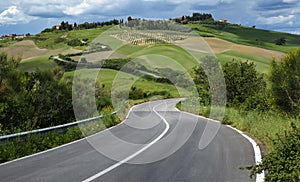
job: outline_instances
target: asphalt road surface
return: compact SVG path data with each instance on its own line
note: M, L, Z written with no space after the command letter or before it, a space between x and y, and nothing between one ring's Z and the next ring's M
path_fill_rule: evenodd
M80 181L127 182L185 182L189 181L196 182L240 182L255 181L255 179L250 179L250 172L240 168L255 164L253 147L250 142L237 132L230 128L222 125L207 147L203 149L199 149L199 141L203 134L208 122L213 122L197 116L183 112L178 111L175 106L179 99L168 99L170 100L155 101L142 104L132 108L126 120L121 124L82 140L52 150L11 162L0 165L0 181L6 182L11 181L23 182L30 181L58 181L62 182L67 181L73 182Z

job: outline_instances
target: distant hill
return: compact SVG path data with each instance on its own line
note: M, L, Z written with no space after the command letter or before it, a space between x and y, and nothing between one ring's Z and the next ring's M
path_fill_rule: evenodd
M284 52L288 52L300 46L300 35L296 35L285 33L273 31L258 29L254 26L250 27L247 27L236 24L232 24L227 20L222 19L220 20L215 20L212 14L200 13L193 13L192 16L184 16L177 18L171 18L170 20L174 21L181 24L186 25L192 29L198 32L201 36L206 37L214 37L223 39L234 43L253 46Z
M192 30L203 36L221 62L223 63L234 60L248 60L254 62L258 65L258 69L262 72L267 72L273 56L278 62L285 53L300 47L300 35L296 35L285 33L265 30L233 24L231 24L227 21L222 21L216 20L209 14L204 14L194 13L192 17L184 16L179 18L169 19L188 27ZM78 25L72 26L72 29L64 28L58 28L54 26L50 29L46 29L37 35L30 35L22 39L4 38L0 39L0 48L5 51L11 56L20 56L24 61L23 69L27 70L31 70L31 63L36 67L41 67L35 65L43 65L42 68L47 68L46 60L48 61L47 57L51 55L64 54L75 52L81 52L97 37L114 26L110 24L116 24L117 20L109 22L109 25L98 23L86 23L82 25ZM122 20L118 23L120 27L124 26L130 29L129 25L135 26L134 21L141 20L131 18L132 23L125 22ZM54 62L48 62L50 67ZM153 20L148 23L153 23Z
M284 52L288 52L296 48L300 47L300 35L297 35L285 33L266 30L258 29L254 27L247 27L234 24L222 23L210 24L192 23L187 25L192 29L198 32L201 36L206 37L215 37L239 44L254 46ZM282 45L278 45L276 44L279 39L284 39L286 42Z

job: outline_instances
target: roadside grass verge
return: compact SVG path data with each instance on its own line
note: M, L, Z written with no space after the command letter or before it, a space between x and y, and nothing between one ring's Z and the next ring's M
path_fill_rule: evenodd
M0 143L0 163L3 163L9 161L29 155L43 151L49 149L68 143L79 139L83 137L82 133L78 127L76 127L68 129L66 133L50 132L42 136L41 136L37 134L28 135L25 141L23 141L19 138L15 139L13 142L5 143Z
M272 139L277 138L277 134L284 134L284 132L290 129L291 123L295 123L297 127L300 127L300 118L295 118L284 115L279 114L274 111L263 112L255 111L242 111L236 108L226 107L225 110L225 114L221 122L222 124L226 125L230 125L244 132L251 137L256 140L259 145L263 147L263 150L266 150L268 154L273 150L273 146ZM177 108L182 110L203 116L209 118L211 109L210 107L206 107L200 106L199 110L196 110L195 107L189 107L189 100L177 103Z
M232 108L227 108L224 122L229 124L243 131L245 131L251 136L257 139L262 143L259 144L265 144L268 152L272 151L273 147L272 142L270 139L274 139L278 133L284 134L282 133L291 127L291 123L295 123L299 128L300 124L300 118L294 118L287 116L280 115L274 112L261 112L255 111L241 112L236 109Z
M273 150L273 144L271 139L277 138L277 134L282 134L286 131L290 129L291 123L295 123L299 128L300 124L300 119L281 115L273 111L266 112L252 111L241 111L235 108L226 108L224 117L222 123L226 125L230 125L240 130L245 132L254 139L255 139L257 143L265 148L268 153ZM206 117L208 117L210 112L209 113L210 108L202 108L202 114Z
M100 119L86 123L81 124L78 126L70 127L64 132L57 130L52 131L42 134L31 134L24 138L16 138L11 141L0 141L0 163L2 163L33 154L53 148L75 141L94 134L104 130L105 129L120 123L120 121L115 115L111 115L112 109L107 107L102 113L104 117Z

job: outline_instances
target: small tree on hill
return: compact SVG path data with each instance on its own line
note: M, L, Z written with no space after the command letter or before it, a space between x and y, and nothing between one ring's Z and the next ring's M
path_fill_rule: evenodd
M275 44L278 45L285 45L286 43L286 39L282 37L280 38L275 40Z

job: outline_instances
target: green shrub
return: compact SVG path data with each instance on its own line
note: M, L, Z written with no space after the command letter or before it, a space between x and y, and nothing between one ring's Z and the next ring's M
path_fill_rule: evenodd
M165 98L170 98L171 96L171 95L168 91L164 90L162 91L156 91L150 92L148 95L147 93L147 97L155 96L159 95L164 97Z
M135 100L139 99L143 99L147 97L147 93L145 93L142 89L134 87L132 87L129 93L129 98Z
M275 105L280 110L287 113L296 115L299 114L300 108L300 49L294 51L289 53L284 57L280 63L272 62L270 74L271 90Z
M73 127L75 128L69 128L66 133L59 133L55 131L42 135L36 134L28 135L25 141L23 141L19 138L16 138L13 142L5 143L0 143L0 163L6 162L14 159L29 155L46 150L52 148L56 147L63 144L68 143L81 138L83 137L81 132L79 128L77 127Z
M112 126L116 125L121 122L119 121L118 117L114 114L110 114L115 111L113 109L111 106L109 106L104 108L103 108L101 112L103 116L102 120L104 125L105 125L106 128L108 128Z
M286 39L283 37L280 38L275 40L275 44L277 45L281 45L281 46L286 44Z
M232 61L234 62L226 63L223 67L224 75L226 83L227 95L227 100L230 104L234 106L238 106L242 103L243 103L248 99L250 99L258 93L260 92L264 92L265 86L266 88L266 83L264 80L263 75L260 74L256 71L255 64L251 62L245 61L247 62L236 61Z
M61 37L57 38L54 40L54 43L57 43L55 44L63 42L66 40L63 38L59 38Z
M85 43L79 39L77 38L74 39L72 39L67 42L68 45L71 46L75 47L78 46L83 46L87 44Z
M277 134L277 138L272 140L274 147L273 151L267 155L263 157L261 164L254 166L252 172L253 174L260 173L264 170L267 172L265 178L266 182L280 181L299 182L300 180L300 128L296 126L293 122L290 129L283 134Z
M250 97L248 97L242 105L241 109L245 111L249 111L254 110L261 112L264 112L270 110L272 107L272 103L271 98L269 94L262 90L261 92L257 93L254 95Z

